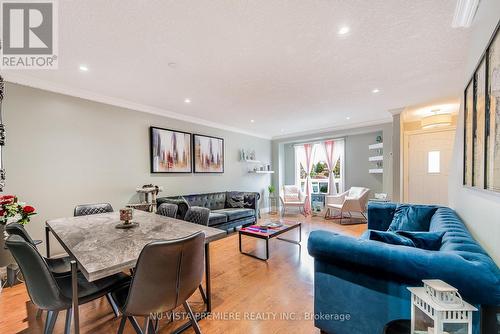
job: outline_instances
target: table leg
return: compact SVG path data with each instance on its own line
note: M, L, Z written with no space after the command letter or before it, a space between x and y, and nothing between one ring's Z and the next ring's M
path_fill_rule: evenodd
M269 238L264 239L266 240L266 260L270 259L269 258Z
M45 230L46 246L46 250L47 258L50 258L50 231L48 227L49 226L45 226Z
M205 247L205 271L206 287L207 307L207 312L211 312L211 303L212 299L211 292L211 287L210 266L210 244L206 242Z
M72 308L73 314L74 328L74 332L75 334L79 334L79 318L78 295L77 274L77 264L75 260L71 260L70 262L71 266L71 270L72 292L72 302L73 306Z

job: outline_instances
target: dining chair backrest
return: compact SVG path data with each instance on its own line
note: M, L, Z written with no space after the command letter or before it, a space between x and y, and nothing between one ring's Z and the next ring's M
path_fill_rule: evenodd
M163 203L158 207L157 214L168 217L175 218L176 218L178 207L176 204L170 203Z
M210 213L210 209L203 207L191 206L188 210L183 220L193 223L205 226L208 226Z
M205 234L200 231L188 237L171 241L155 241L148 244L143 248L139 257L124 309L124 315L147 316L156 313L169 311L184 303L198 288L202 281L204 269L204 250Z
M97 214L108 213L113 212L113 209L110 203L98 203L96 204L89 204L79 205L75 207L74 211L74 215L75 217L80 216L92 215Z
M19 266L23 275L29 295L33 303L42 309L55 310L67 309L71 304L71 300L62 294L60 289L44 258L39 253L34 246L28 242L22 237L18 235L10 235L7 239L5 243Z
M16 223L10 223L5 226L5 231L10 235L17 235L24 239L27 242L31 244L36 247L36 245L34 241L30 236L22 224Z

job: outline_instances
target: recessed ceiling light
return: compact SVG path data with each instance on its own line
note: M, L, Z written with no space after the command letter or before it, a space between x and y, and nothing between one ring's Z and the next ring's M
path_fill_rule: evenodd
M80 71L87 72L89 70L87 66L85 65L80 65L79 67Z
M372 93L376 93L375 94L380 92L380 90L376 88L372 90Z
M252 119L249 121L252 123L256 122Z
M349 33L350 29L348 26L343 26L339 29L338 34L339 35L344 35L348 33Z
M171 68L177 68L177 63L173 62L169 62L171 63L168 63L168 66Z
M190 104L191 102L192 101L188 98L187 98L183 101L187 104Z
M352 118L348 116L347 118L346 116L346 120L350 120Z

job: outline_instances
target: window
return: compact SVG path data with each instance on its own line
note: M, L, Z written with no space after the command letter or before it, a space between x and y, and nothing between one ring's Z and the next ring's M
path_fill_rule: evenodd
M435 174L440 173L440 151L431 151L429 152L428 153L428 173L431 174Z
M312 189L311 190L313 194L329 194L329 171L325 152L321 143L317 143L313 145L311 157L312 156L313 163L310 174L311 178ZM305 191L306 171L305 167L303 164L305 160L305 153L304 146L300 145L295 146L295 158L296 164L295 168L296 176L296 184L300 185L303 191ZM341 151L340 157L337 161L333 170L335 177L337 191L340 192L341 183L341 174L343 174L341 170L343 158L343 140L336 140L335 142Z

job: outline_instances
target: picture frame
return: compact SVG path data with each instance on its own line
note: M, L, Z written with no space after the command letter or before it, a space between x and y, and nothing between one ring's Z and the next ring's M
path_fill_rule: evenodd
M180 173L192 173L192 138L191 133L182 131L150 126L150 169L151 173L171 173L175 174Z
M224 139L217 137L199 134L193 134L193 167L194 173L224 173L225 154Z

